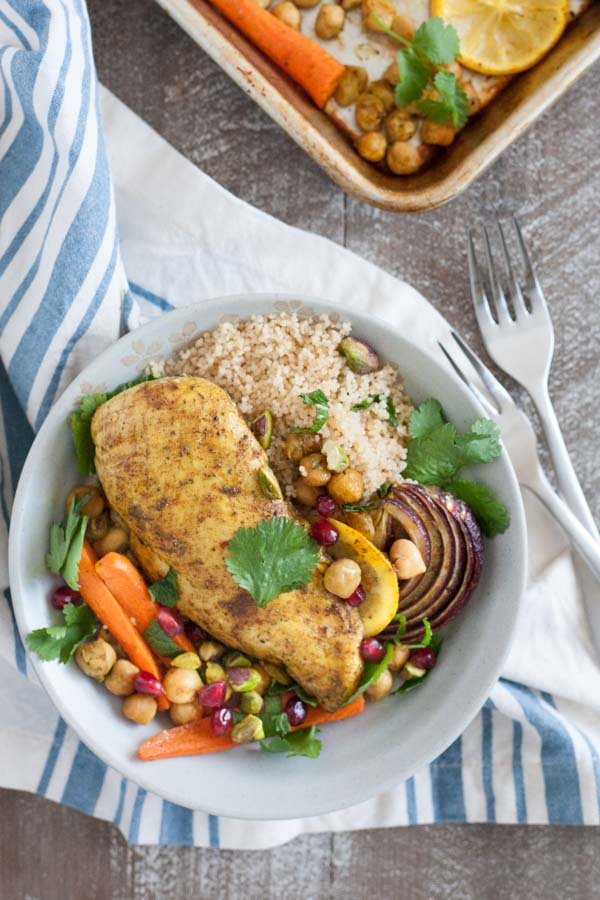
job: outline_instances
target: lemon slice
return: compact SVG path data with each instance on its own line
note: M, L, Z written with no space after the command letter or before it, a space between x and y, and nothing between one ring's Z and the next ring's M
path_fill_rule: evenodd
M470 69L489 75L509 75L528 69L541 59L560 37L568 21L569 0L432 0L432 14L443 18L457 30L460 39L461 55L460 63Z

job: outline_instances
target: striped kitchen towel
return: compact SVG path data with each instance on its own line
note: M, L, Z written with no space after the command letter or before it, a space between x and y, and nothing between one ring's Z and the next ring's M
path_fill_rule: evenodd
M277 291L329 296L385 317L430 347L447 327L437 312L411 288L324 239L288 227L236 200L187 162L97 83L91 53L89 26L83 0L0 0L0 66L3 89L0 101L0 406L1 577L5 596L0 602L0 785L32 791L116 824L132 842L191 844L232 848L261 848L281 843L300 833L438 822L599 823L600 672L589 644L572 561L562 537L533 503L527 509L531 542L530 581L515 644L501 679L475 721L441 757L393 791L351 809L310 819L271 823L219 819L165 802L130 783L94 756L59 718L36 681L14 623L7 576L6 545L13 492L27 449L54 400L73 376L124 330L177 305L229 293ZM153 352L139 343L141 362Z

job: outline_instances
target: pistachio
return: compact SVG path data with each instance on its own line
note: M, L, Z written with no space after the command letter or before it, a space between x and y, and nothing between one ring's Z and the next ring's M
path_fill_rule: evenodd
M261 740L265 737L263 725L261 719L254 715L248 715L240 722L233 727L231 734L231 739L238 744L248 743Z
M341 446L329 438L323 443L322 452L326 457L327 465L328 470L334 472L340 472L347 468L349 464L348 454Z
M224 651L224 646L215 641L209 640L202 642L199 648L199 655L201 660L205 662L216 661L221 657Z
M233 690L243 693L255 690L257 686L261 684L261 674L254 669L242 666L228 668L226 675L228 682Z
M260 445L266 450L270 447L273 430L273 415L269 410L265 410L261 415L257 417L252 424L252 429Z
M276 477L272 470L269 466L264 466L259 470L258 475L259 484L262 492L265 496L272 500L281 500L283 496L282 492Z
M226 676L224 668L220 665L218 663L210 661L206 663L205 674L205 680L208 685L216 682L225 680Z
M249 691L242 694L240 701L240 708L243 713L250 714L258 714L262 711L264 703L261 695L256 691Z
M191 669L197 669L200 667L201 663L200 657L195 652L186 652L177 656L171 661L171 665L176 668Z
M233 650L226 653L222 660L223 665L227 668L238 666L242 666L251 667L251 661L245 656L237 651Z
M426 669L420 668L409 662L407 662L401 671L400 676L403 681L421 678L426 674Z
M349 368L354 372L358 374L365 374L377 371L380 367L380 361L376 352L367 342L351 336L347 336L341 342L339 346L339 351L344 357Z
M284 685L289 685L292 683L292 679L288 675L283 668L271 663L266 662L262 664L268 675L279 684Z

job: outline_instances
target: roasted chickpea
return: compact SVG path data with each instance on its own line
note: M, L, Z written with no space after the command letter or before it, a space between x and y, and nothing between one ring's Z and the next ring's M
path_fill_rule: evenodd
M354 593L360 584L362 577L361 569L355 561L345 558L341 558L333 562L328 568L324 575L323 582L326 590L340 598L346 599Z
M109 529L109 518L108 513L105 511L98 516L89 520L86 531L86 537L93 543L105 537Z
M122 552L129 548L129 537L128 533L118 526L114 526L109 529L105 535L94 543L94 550L99 557L104 556L110 552Z
M104 683L107 689L114 695L123 697L132 695L135 690L134 683L135 677L140 672L139 668L127 659L117 659L109 673Z
M397 62L395 59L393 62L388 65L383 74L383 78L389 82L393 86L397 85L400 80L400 75Z
M165 693L170 702L180 704L192 702L195 698L198 691L202 686L203 682L197 671L193 669L173 668L169 669L164 678L163 683Z
M273 15L293 30L300 31L301 19L301 15L297 7L289 0L285 0L275 6L271 11Z
M317 498L323 493L323 489L321 488L309 485L304 478L299 478L294 483L295 498L301 505L309 507L316 507Z
M284 450L288 459L294 462L299 462L305 456L311 453L318 452L322 446L323 440L321 434L307 434L291 433L286 436Z
M357 125L364 131L375 131L380 128L385 112L384 104L380 98L367 92L360 95L356 102L355 117Z
M119 527L129 535L129 528L127 524L124 519L120 516L118 512L111 507L109 510L109 517L112 524Z
M87 516L92 519L101 514L105 507L105 499L98 487L90 485L84 485L73 488L68 494L65 506L67 514L73 500L88 495L89 499L83 504L80 511L82 515Z
M318 37L324 40L331 40L338 36L344 26L345 18L345 12L343 8L336 3L324 3L319 10L315 24L315 31Z
M361 135L356 141L356 148L360 156L370 162L378 162L385 158L387 147L387 142L384 135L380 132L367 132Z
M116 653L112 646L101 638L96 638L95 640L89 641L80 645L75 652L75 659L77 664L83 673L99 682L103 682L115 663L117 658Z
M336 474L332 477L327 489L330 496L334 499L337 504L356 503L362 498L364 488L363 477L359 471L351 468L349 468L341 472Z
M172 721L175 725L184 725L202 718L203 714L203 709L195 701L187 703L172 703L169 710L169 714Z
M399 539L394 541L389 550L389 557L394 569L401 580L407 580L425 572L427 567L417 546L413 541L406 539Z
M421 134L422 140L427 144L442 146L449 146L453 141L458 130L450 123L439 123L426 119L423 123Z
M424 161L419 149L411 144L404 141L395 141L388 149L386 157L386 161L391 171L395 174L412 174L420 169Z
M346 107L356 102L358 98L365 90L368 82L368 76L366 71L363 67L347 66L334 94L334 98L340 106Z
M375 535L375 526L372 516L367 512L349 512L344 514L345 522L351 527L365 536L368 540L372 541Z
M321 0L298 0L294 0L296 6L302 9L307 8L311 8L317 5Z
M362 0L363 28L365 31L378 32L382 32L382 26L390 28L396 13L396 9L391 0Z
M328 483L332 477L326 466L326 459L324 455L320 453L313 453L303 457L300 461L299 471L306 483L311 486L316 487L324 485Z
M402 670L410 656L410 650L407 646L400 644L396 644L394 648L392 659L389 665L389 669L393 672L398 672Z
M414 30L411 21L407 16L401 15L396 15L393 20L391 28L396 33L408 41L412 41L414 36Z
M147 724L155 717L157 710L157 703L154 697L146 694L135 693L130 696L126 697L123 703L122 710L125 717L136 724Z
M341 0L341 5L343 9L347 11L355 8L361 5L362 0Z
M379 97L384 105L385 112L386 114L392 111L395 107L395 100L393 88L391 86L386 80L380 79L370 83L368 89L369 93Z
M417 121L412 117L403 109L395 109L385 118L385 130L388 140L392 143L399 141L405 141L411 138L415 133L417 129Z
M366 696L373 702L377 702L381 700L390 693L393 685L393 678L392 674L388 668L383 671L379 678L368 687L365 692Z

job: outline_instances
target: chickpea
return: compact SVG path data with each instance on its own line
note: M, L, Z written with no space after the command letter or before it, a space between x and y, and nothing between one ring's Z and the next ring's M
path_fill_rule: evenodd
M387 81L382 79L371 82L369 85L368 92L380 98L384 106L385 112L386 114L392 111L395 107L395 98L393 89Z
M283 2L278 3L271 11L273 15L286 25L296 31L300 31L301 19L301 15L297 7L289 0L283 0Z
M157 703L154 697L146 694L135 693L130 696L125 698L122 708L123 713L126 718L135 723L142 725L147 724L155 717L157 710Z
M383 78L389 82L392 86L396 86L400 80L400 75L397 62L395 59L393 62L388 65L383 74Z
M318 37L324 40L331 40L338 36L344 26L345 18L345 12L343 8L336 3L324 3L319 10L315 24L315 31Z
M346 599L354 593L360 584L362 577L362 573L360 568L357 563L350 559L342 558L335 561L330 565L325 573L323 581L326 590L340 598Z
M315 507L318 496L322 495L323 491L321 488L309 485L304 478L298 478L294 484L295 496L298 503L308 507Z
M268 8L270 4L270 0L255 0L259 6L263 9L267 9Z
M326 459L324 455L320 453L313 453L300 459L300 472L308 486L318 487L327 484L330 480L332 476L326 467Z
M408 41L412 41L414 36L414 30L411 21L407 16L401 15L396 15L393 20L391 28L396 33Z
M414 135L417 129L417 122L403 109L395 109L386 117L385 124L385 130L388 140L392 143L399 141L407 141Z
M109 518L107 512L103 511L100 515L90 519L87 526L86 533L87 538L92 542L98 541L105 537L109 529Z
M337 473L332 477L327 489L330 495L337 504L352 503L357 503L362 498L364 487L362 474L357 470L349 468L340 473Z
M356 102L355 117L357 125L364 131L375 131L379 129L384 118L385 110L382 100L374 95L367 92L360 95Z
M316 6L321 0L294 0L296 6L303 9L306 8L311 8Z
M103 682L115 663L117 658L116 653L112 646L101 638L96 638L95 640L89 641L80 645L75 652L75 659L77 664L83 673L99 682Z
M114 664L104 683L106 687L112 694L123 697L131 695L135 692L134 681L136 676L141 670L127 659L118 659Z
M382 32L381 22L385 27L390 28L397 11L391 0L362 0L363 26L364 31L377 32Z
M82 515L87 516L92 519L101 514L105 507L105 500L101 492L98 487L90 485L74 487L68 494L65 506L67 514L73 500L88 495L89 499L83 504L80 511Z
M198 691L202 686L203 682L197 671L192 669L171 668L166 674L163 681L164 690L167 697L172 703L181 704L192 702L195 698Z
M312 453L317 452L321 449L323 441L321 434L307 434L291 433L286 436L284 447L285 453L288 459L294 462L298 462L305 456Z
M396 644L394 648L392 659L389 665L389 669L393 672L398 672L403 669L410 656L410 650L406 645Z
M393 678L392 674L388 668L383 671L379 678L368 687L365 692L366 696L373 702L377 702L381 700L390 693L393 685Z
M129 537L128 533L118 526L114 526L109 529L105 535L94 543L94 550L99 557L104 556L110 552L122 552L127 549L129 545Z
M120 514L110 506L109 511L109 517L112 524L119 527L129 535L129 527L125 521L120 515Z
M457 130L451 123L442 123L432 122L431 120L425 119L423 123L421 134L422 140L427 144L442 146L449 146L454 140Z
M389 550L389 557L393 567L400 579L407 580L425 572L427 567L417 546L413 541L406 539L399 539L394 541Z
M368 76L366 71L363 67L346 66L344 73L335 91L334 98L339 105L345 107L352 105L365 90L368 82Z
M380 132L376 131L374 132L366 132L359 137L356 142L356 147L360 156L370 162L378 162L384 159L387 149L387 142L384 135Z
M261 680L259 684L255 686L254 691L262 695L263 695L266 690L270 686L272 679L265 668L261 664L256 664L252 667L254 671L259 673L261 677Z
M204 709L195 702L187 703L172 703L169 712L172 722L176 725L184 725L202 718Z
M375 526L372 516L367 512L347 512L344 517L347 524L365 536L368 540L372 541L375 535Z
M395 174L411 174L416 172L420 168L424 160L420 153L418 148L404 141L395 141L388 149L386 157L386 161L391 171Z
M362 0L341 0L341 5L343 9L347 11L355 8L361 5Z

